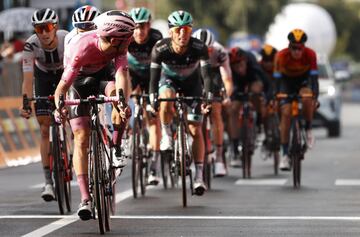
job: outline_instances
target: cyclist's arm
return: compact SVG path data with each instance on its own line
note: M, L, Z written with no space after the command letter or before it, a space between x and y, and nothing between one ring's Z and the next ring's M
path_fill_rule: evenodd
M127 102L130 95L130 85L128 73L128 63L126 55L127 54L120 56L115 59L115 66L116 70L115 77L115 84L117 96L118 96L119 89L123 89L124 94L126 102Z
M262 81L264 88L263 90L266 95L267 98L270 99L272 94L272 92L269 79L265 72L261 67L261 66L257 61L255 57L252 53L248 53L249 55L249 62L251 65L250 67L254 70L255 76Z
M157 49L157 45L155 45L152 51L151 57L150 74L150 78L149 93L152 94L158 93L158 86L161 75L161 59L159 53L159 52Z
M319 89L318 72L317 61L316 54L315 52L311 50L310 53L310 70L309 74L311 83L311 86L314 94L317 99L319 94Z
M221 76L226 92L226 93L229 98L232 94L233 90L233 86L232 75L230 66L229 61L229 57L227 53L226 53L224 57L224 60L220 67L220 72Z
M55 91L54 96L55 104L58 109L60 95L65 95L68 90L77 76L79 71L80 71L81 66L80 62L81 60L79 56L77 55L70 56L66 55L64 55L64 61L66 64L60 81Z
M208 50L205 44L201 51L200 62L200 70L202 77L204 81L204 85L206 94L210 93L208 92L213 92L212 89L212 80L210 74L210 66Z
M24 47L23 54L22 66L23 76L22 90L22 94L26 94L28 97L32 97L33 93L33 89L34 71L34 56L33 47L30 43L26 43Z

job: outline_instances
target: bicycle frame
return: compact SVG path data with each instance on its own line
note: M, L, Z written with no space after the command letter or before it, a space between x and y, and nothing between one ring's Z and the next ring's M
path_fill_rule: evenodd
M110 208L113 212L115 209L115 195L113 189L116 180L115 173L111 165L112 163L112 152L107 152L104 135L101 128L99 116L99 111L98 104L109 102L118 102L120 106L125 107L125 100L121 89L119 92L119 97L89 97L86 99L82 99L64 100L64 96L60 96L60 100L59 105L60 109L66 105L70 105L89 104L91 108L90 144L89 169L89 190L92 197L95 202L95 206L92 207L93 211L93 217L95 220L95 207L97 212L97 217L99 224L100 233L104 234L105 230L110 231Z
M70 183L73 178L72 175L72 156L68 153L68 149L66 139L65 127L61 124L57 123L54 116L55 107L54 100L54 96L42 97L38 97L28 98L24 93L23 98L23 108L26 110L31 110L30 101L44 101L49 104L51 110L50 117L49 136L50 150L49 154L50 162L50 170L54 177L56 197L58 204L60 214L65 214L65 205L68 212L72 211L71 210L71 187Z

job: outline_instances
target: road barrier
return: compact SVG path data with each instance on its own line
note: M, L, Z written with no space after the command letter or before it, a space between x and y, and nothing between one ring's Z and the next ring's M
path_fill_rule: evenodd
M1 97L0 100L0 167L7 167L27 164L33 162L39 161L40 157L39 150L40 132L38 124L34 115L28 120L20 117L19 110L22 104L22 98L18 97Z

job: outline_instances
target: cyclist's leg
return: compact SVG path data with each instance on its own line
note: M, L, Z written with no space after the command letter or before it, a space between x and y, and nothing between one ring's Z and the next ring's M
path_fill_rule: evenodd
M174 113L174 103L172 102L161 102L160 105L159 115L160 119L161 129L161 134L162 136L160 144L160 150L171 150L172 148L172 136L171 125ZM175 98L176 94L176 88L178 88L174 81L170 79L168 79L162 78L159 83L159 97L162 98Z
M89 146L90 123L89 110L90 109L89 105L81 105L77 106L70 106L69 115L71 128L74 135L74 143L73 164L79 187L81 196L81 202L79 206L78 213L79 217L83 220L87 220L91 218L91 199L89 191L88 166L88 155L87 150ZM69 99L74 99L85 98L91 95L97 95L98 86L95 78L88 77L75 80L74 84L70 88L68 93ZM95 83L92 87L91 83Z
M213 138L213 142L215 146L214 157L215 155L214 176L224 176L226 173L224 162L223 151L223 142L224 124L222 118L222 106L221 102L214 102L212 105L211 115ZM221 92L223 85L221 74L215 72L213 83L213 91L215 97L222 97L222 92Z
M262 96L256 96L252 98L252 102L255 108L257 115L256 119L257 117L256 123L258 130L258 132L261 132L261 124L265 121L266 115L266 102L264 97ZM256 80L258 81L253 82L250 87L250 91L257 94L262 93L264 92L264 88L263 84L261 80Z
M279 164L279 168L283 170L289 170L290 168L290 162L288 154L289 146L289 133L291 122L291 106L290 101L286 99L283 99L279 101L280 107L280 111L281 115L280 124L280 139L282 152L282 156ZM285 81L287 79L282 79L280 87L280 93L292 94L292 93L296 92L296 88L294 91L294 87L293 85L289 85L289 82ZM290 81L290 83L294 83L292 82Z
M312 148L314 144L315 141L313 136L312 133L312 122L314 114L314 99L310 98L303 98L302 101L303 106L302 108L303 114L305 121L305 127L307 140L307 144L309 148ZM299 92L300 95L304 95L312 93L312 92L311 88L307 87L302 87Z
M50 160L49 129L51 121L50 116L51 111L50 104L44 101L40 101L35 103L35 111L36 117L40 127L41 139L40 148L40 152L43 168L45 179L45 186L41 196L46 201L50 201L55 199L52 176L50 169ZM34 76L35 78L35 96L46 96L54 94L57 85L61 77L62 71L55 74L51 73L45 73L35 66Z
M111 118L113 126L113 137L112 142L114 145L114 156L113 163L114 167L124 168L127 164L127 159L130 153L128 144L126 139L122 139L125 132L128 121L122 119L117 109L115 104L113 104L112 109ZM101 79L99 86L99 93L108 96L116 96L116 90L115 81L113 73L113 65L110 63L109 65L97 73L97 78Z
M226 174L226 171L223 158L223 140L224 124L222 118L222 104L218 102L216 102L212 104L211 118L212 120L212 126L214 137L213 141L215 145L215 175L218 176L222 176Z
M231 148L231 152L229 153L230 163L231 166L235 166L237 167L241 165L241 163L239 153L239 148L238 150L239 145L240 129L242 125L242 122L240 118L240 112L242 109L242 104L239 97L237 96L233 96L232 98L231 111L230 109L231 112L229 116L228 124L230 140Z
M204 138L202 130L202 123L203 117L201 111L201 102L193 101L187 101L188 108L187 115L187 120L189 123L189 132L193 139L192 148L192 154L194 159L195 165L195 175L194 190L196 195L202 195L206 189L206 186L203 179L204 160L205 154L205 149ZM181 83L181 89L185 96L202 96L202 86L200 78L195 75L185 81Z

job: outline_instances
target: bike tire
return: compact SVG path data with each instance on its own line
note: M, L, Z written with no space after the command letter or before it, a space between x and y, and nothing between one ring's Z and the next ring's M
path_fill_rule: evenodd
M97 216L99 228L100 233L103 234L105 233L105 223L104 194L104 190L102 187L102 168L101 155L100 151L98 135L96 131L92 131L91 135L92 147L92 153L91 162L93 162L92 170L93 174L92 173L94 184L93 182L94 191L95 207L97 212Z
M186 179L187 173L186 154L186 150L185 131L184 124L180 122L179 127L178 137L179 147L179 155L181 176L182 190L182 201L183 207L187 207L187 198Z
M58 135L57 128L56 126L52 126L51 131L51 147L53 162L53 172L55 187L55 192L60 214L63 215L65 212L65 195L64 186L65 188L64 178L63 165L64 167L63 161L61 157L62 156L60 146L60 141Z
M168 157L165 151L160 153L162 155L160 156L161 162L161 169L163 184L164 189L168 189L168 182L169 174L168 176L169 168Z
M134 122L132 140L132 181L133 197L136 198L138 197L139 185L139 179L140 175L139 173L140 167L139 146L140 138L139 129L139 125L138 120L135 120Z
M277 175L278 175L279 171L278 173L279 167L279 163L280 155L279 151L275 151L273 152L274 166L274 174Z
M67 212L71 212L72 208L71 209L72 200L71 183L73 175L72 172L72 158L69 154L68 147L68 142L66 136L65 130L62 126L62 132L61 136L62 144L62 155L63 161L64 167L63 165L64 179L64 193L65 201Z
M242 162L242 171L243 179L249 178L248 177L248 168L249 156L248 135L249 130L248 125L248 119L244 119L243 121L243 125L241 129L242 147L242 156L241 154Z
M291 157L293 168L293 182L294 188L300 188L301 182L301 161L300 157L299 152L301 152L301 143L300 126L298 121L296 121L293 125L292 147Z

